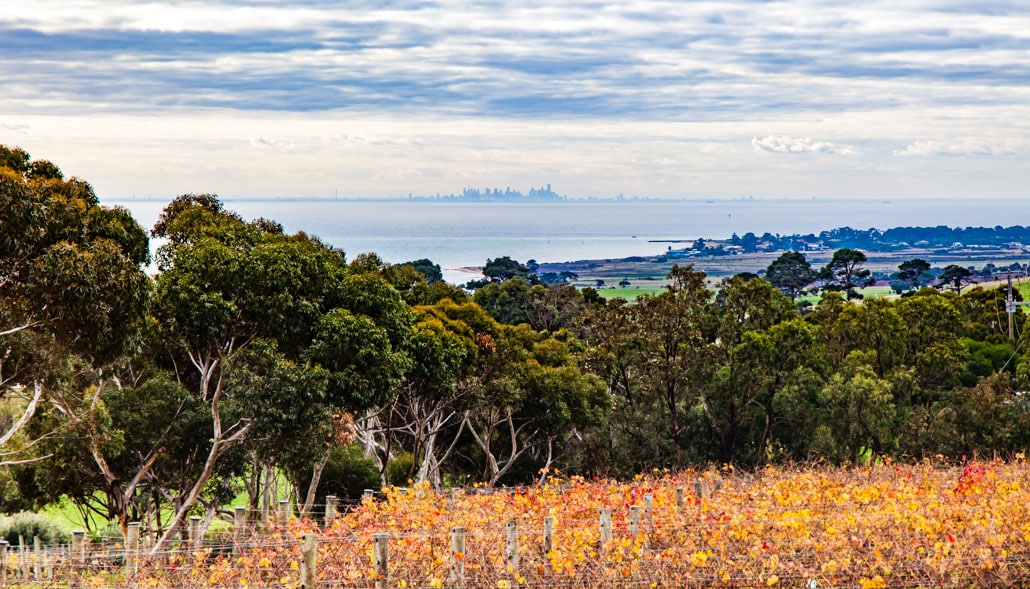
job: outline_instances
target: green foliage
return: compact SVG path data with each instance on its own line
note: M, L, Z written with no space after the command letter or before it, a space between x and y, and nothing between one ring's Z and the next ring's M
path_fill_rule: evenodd
M968 269L954 264L945 267L938 277L938 281L942 288L945 287L953 288L956 293L960 293L963 285L967 283L972 276L972 272Z
M426 282L430 283L443 281L443 276L441 267L437 264L428 259L424 258L418 260L410 261L399 265L402 266L407 266L412 268L422 274Z
M803 253L793 251L787 251L782 254L766 268L766 280L794 300L805 293L808 286L816 280L818 273L812 269Z
M360 410L380 406L388 402L408 363L407 357L403 352L395 351L387 330L378 326L367 316L357 315L345 309L333 309L320 320L309 354L311 360L328 371L328 395L334 401L334 405L347 407L353 410Z
M402 487L407 486L413 475L415 464L415 458L413 454L409 452L404 452L390 460L387 465L385 476L386 485Z
M906 285L908 291L916 290L919 286L929 283L930 277L928 273L931 267L928 262L919 258L915 258L901 263L898 267L897 280Z
M29 169L30 155L25 151L18 147L8 147L0 144L0 167L7 168L18 174L23 174L27 173Z
M379 472L374 462L363 454L361 446L355 442L343 447L338 447L334 449L324 469L316 493L320 503L324 503L324 498L328 495L335 495L345 504L359 501L365 489L379 490L380 486ZM306 472L307 476L300 478L304 480L310 478L310 474Z
M869 286L873 284L874 280L871 275L871 271L862 266L867 260L865 254L859 250L847 248L842 248L835 251L830 262L819 271L818 278L824 281L824 289L845 292L848 299L861 299L862 295L856 290L863 286Z
M32 545L34 538L38 536L42 544L48 545L65 544L70 541L71 534L65 529L46 515L32 512L21 512L7 517L0 517L0 539L6 540L10 545L15 546L19 545L19 540L23 538L27 545Z
M495 282L500 282L518 277L531 282L535 282L536 276L533 270L508 256L504 256L493 259L488 259L483 269L483 275L488 279Z

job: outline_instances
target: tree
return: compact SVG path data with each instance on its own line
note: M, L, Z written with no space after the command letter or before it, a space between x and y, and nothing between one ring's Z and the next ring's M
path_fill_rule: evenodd
M968 269L957 265L952 264L945 267L942 272L938 277L938 284L940 288L950 287L954 289L955 293L960 293L963 286L971 281L972 272Z
M425 281L429 283L443 281L443 274L440 266L428 259L424 258L404 263L399 266L408 266L416 270L424 275Z
M632 469L675 466L685 463L684 452L697 443L696 435L707 435L707 429L701 431L696 409L708 371L708 321L707 308L712 295L705 283L705 274L690 266L682 267L676 265L670 270L668 290L658 295L641 295L633 305L618 301L611 302L602 309L587 316L588 340L599 349L589 356L589 365L607 382L614 399L613 415L609 421L613 434L608 450L616 461Z
M485 336L497 329L491 318L473 303L442 300L433 305L418 306L414 310L417 318L410 346L412 365L399 389L397 400L392 406L390 415L380 421L378 431L367 429L363 432L365 445L382 451L379 467L386 469L393 435L397 436L402 447L416 457L410 477L419 482L429 480L436 489L442 486L441 468L456 447L457 435L450 444L439 441L461 421L469 392L468 384L478 372L477 361Z
M545 470L553 463L556 442L576 429L596 422L608 403L600 378L582 372L572 364L571 355L562 350L565 344L531 331L524 326L502 326L491 346L482 349L487 370L475 382L461 423L482 455L482 480L490 487L495 486L521 462L530 458Z
M0 429L0 463L21 460L28 445L17 435L42 404L51 402L50 394L74 394L65 369L70 365L85 366L92 375L101 374L138 343L151 286L142 267L150 261L146 234L124 209L101 207L91 185L77 178L66 179L54 163L43 160L33 161L25 150L0 146L0 270L0 387L10 387L16 396L25 396L18 403L19 414Z
M844 462L860 459L869 455L880 456L895 449L897 438L897 412L889 383L879 377L856 356L854 364L848 367L846 371L833 375L819 395L821 403L827 410L828 421L824 426L822 438L825 445L819 449L824 454Z
M803 253L794 251L789 251L783 253L767 267L765 277L769 282L796 301L797 297L805 293L808 286L817 279L817 272L813 270Z
M493 259L488 259L483 269L483 275L488 279L494 282L500 282L518 277L533 283L535 275L528 266L522 264L508 256L504 256Z
M776 345L784 342L782 338L769 335L776 326L798 318L797 307L768 282L760 279L744 280L738 276L725 282L710 308L715 329L715 340L710 347L706 364L712 369L707 387L701 387L700 404L709 425L719 440L718 459L722 462L759 462L764 455L773 423L773 396L784 383L787 376L798 365L784 360L790 357ZM792 350L796 354L803 355L803 350ZM750 451L741 454L742 448Z
M498 322L513 325L528 322L527 310L530 305L530 297L531 285L523 278L517 277L500 282L491 282L476 290L472 300Z
M835 251L831 260L819 273L819 278L825 281L825 289L845 292L848 300L862 298L861 294L855 289L875 284L870 271L862 266L867 260L866 255L857 249L842 248Z
M160 551L182 524L186 514L200 500L221 459L252 440L272 419L281 419L283 411L297 411L324 421L338 411L362 411L388 402L405 367L405 350L411 325L411 314L398 292L380 276L384 266L370 256L360 257L348 268L343 254L303 234L291 236L263 230L269 223L244 223L235 214L222 212L217 202L188 195L174 201L166 210L159 228L171 241L160 250L155 303L171 368L210 412L211 428L204 466L180 501L173 520L153 550ZM283 406L281 397L262 399L278 390L298 390L294 406ZM256 356L247 351L260 341L275 341L268 352ZM309 370L325 371L323 390L305 375ZM323 427L324 443L307 447L332 449L331 428ZM309 411L311 402L326 406L324 411ZM247 369L237 372L226 370L241 363ZM300 395L301 382L312 394Z
M906 284L909 291L914 290L926 281L926 274L931 268L930 264L924 260L916 258L901 263L898 267L899 271L897 275L898 280Z

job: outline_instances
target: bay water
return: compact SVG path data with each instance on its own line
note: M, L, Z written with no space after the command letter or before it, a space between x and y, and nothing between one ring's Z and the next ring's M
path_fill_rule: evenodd
M482 266L487 259L506 255L521 261L553 262L655 255L674 247L684 247L670 240L727 239L734 233L808 234L846 226L860 229L911 226L987 227L1030 224L1030 200L977 199L957 200L847 200L825 199L650 200L572 200L552 203L468 202L406 200L382 201L275 199L251 200L224 199L224 206L249 220L260 216L280 222L287 232L305 231L346 252L349 259L362 252L374 252L390 264L425 258L440 264L448 281L461 284L477 274L467 269ZM152 200L104 201L102 204L126 206L146 229L151 228L167 202Z

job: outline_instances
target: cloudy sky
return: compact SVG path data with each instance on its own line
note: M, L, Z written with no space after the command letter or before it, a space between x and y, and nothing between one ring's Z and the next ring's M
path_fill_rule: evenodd
M93 183L103 198L170 197L183 192L217 192L225 198L291 196L390 196L460 192L465 186L527 189L549 183L568 196L731 197L1026 197L1030 179L1030 3L1022 0L757 1L605 0L208 0L4 0L0 27L0 143L20 146Z

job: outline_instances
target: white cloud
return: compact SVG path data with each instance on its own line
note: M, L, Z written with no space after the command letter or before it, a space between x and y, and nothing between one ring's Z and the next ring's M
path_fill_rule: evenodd
M252 138L250 141L251 146L259 148L278 150L291 150L295 148L295 144L278 140L274 138L265 137L260 137Z
M956 142L949 142L930 140L919 140L902 149L893 150L892 155L899 156L996 156L1000 155L1005 156L1015 155L1018 151L1009 145L993 145L984 141L967 138Z
M0 123L0 128L17 134L24 135L30 130L29 126L20 124L12 124Z
M755 149L762 152L777 153L818 153L844 155L855 155L859 153L855 147L847 145L841 145L828 142L816 141L808 137L774 136L770 135L760 139L756 137L752 138L751 143Z

